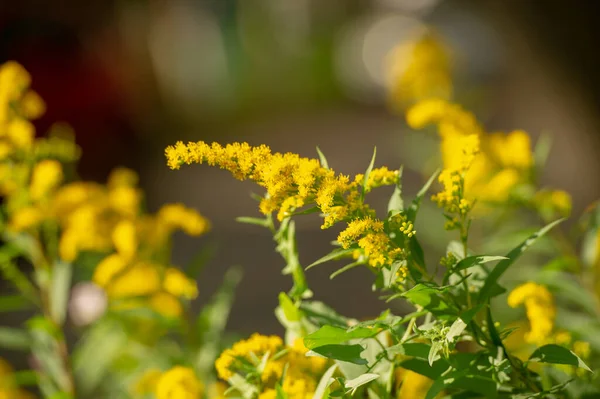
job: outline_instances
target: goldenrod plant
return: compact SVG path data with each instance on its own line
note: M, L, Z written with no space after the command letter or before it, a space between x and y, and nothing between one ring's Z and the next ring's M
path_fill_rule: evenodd
M270 230L282 260L282 273L291 276L290 286L280 292L275 315L286 332L283 337L257 332L236 342L221 340L239 271L231 268L213 301L195 315L189 304L198 294L195 276L171 264L172 233L177 230L196 236L207 232L210 223L195 211L180 204L164 205L155 215L145 212L135 172L117 168L105 184L77 181L74 166L81 152L62 127L44 139L35 139L30 119L43 113L43 101L28 89L29 75L15 62L0 68L0 189L3 197L0 271L16 293L0 297L0 311L31 309L36 311L23 328L0 327L0 344L32 354L32 371L17 371L0 362L0 398L32 397L27 385L36 385L40 396L52 399L95 398L199 399L207 398L286 399L365 398L373 399L494 398L591 398L600 396L600 383L596 371L600 363L600 205L592 204L568 232L563 222L571 213L571 197L563 191L541 186L539 176L549 152L545 138L534 142L525 131L492 132L459 102L452 83L452 58L438 36L431 32L411 44L398 47L390 59L414 57L405 67L392 68L390 99L414 134L439 136L439 150L430 157L438 162L439 170L424 176L422 189L408 195L402 183L403 168L376 165L376 152L364 173L352 176L337 172L318 148L314 159L273 151L266 145L177 142L165 150L168 168L176 170L196 163L223 169L239 180L251 180L265 191L259 198L259 217L240 216L237 220ZM342 314L314 297L306 276L310 269L345 260L347 264L331 272L331 279L362 266L374 276L369 283L389 309L365 320ZM340 229L331 251L308 265L301 264L294 220L315 213L322 217L321 229ZM372 190L389 190L391 196L385 213L369 203ZM422 222L427 212L439 216ZM401 314L395 304L411 309ZM433 258L435 247L444 255ZM443 234L426 234L438 228Z
M172 233L180 230L192 236L199 236L209 231L210 223L196 211L181 204L165 204L154 214L144 211L143 193L139 187L137 174L129 169L117 168L111 174L106 185L78 180L74 169L81 152L69 131L59 125L45 138L36 138L32 120L44 113L44 101L34 92L29 90L30 76L18 63L9 62L0 66L0 192L3 200L0 214L2 241L0 249L0 270L4 279L13 286L12 295L4 291L0 299L0 312L24 310L32 314L23 327L0 326L0 346L29 352L33 371L15 371L2 359L0 363L0 398L13 399L29 397L22 385L36 385L44 398L121 398L155 396L164 399L176 397L183 382L197 395L214 390L213 363L220 350L220 338L231 302L233 289L240 277L239 269L231 269L227 274L225 283L213 301L197 315L191 311L190 302L198 296L197 276L171 264ZM67 334L78 336L78 340L67 340Z
M472 398L576 398L600 395L598 380L592 370L597 367L598 295L598 207L591 207L581 228L585 235L582 257L559 225L571 211L570 195L562 191L538 187L537 175L543 163L526 132L488 133L475 116L451 100L452 92L445 64L438 70L431 64L447 58L434 54L442 50L429 35L413 48L424 58L405 69L392 93L392 97L402 99L407 125L414 130L430 129L440 136L441 166L409 202L402 189L402 168L375 167L375 155L364 173L353 177L333 171L321 150L315 159L273 152L265 145L178 142L166 149L167 164L174 170L190 164L204 164L226 170L239 180L251 180L266 190L258 207L264 218L243 217L238 220L269 228L285 263L282 273L292 275L293 288L280 294L276 315L286 331L285 338L254 335L223 352L215 364L220 378L230 385L225 397L262 398ZM348 259L348 264L332 273L331 278L357 267L365 267L373 273L372 287L387 302L401 301L415 308L411 313L400 315L388 310L367 321L341 315L323 303L313 300L304 271L331 261ZM342 229L331 252L304 268L299 261L294 219L315 212L323 217L322 230L340 224ZM431 226L415 227L422 204L431 198L445 218L444 228L455 236L444 244L447 254L435 264L428 263L418 232ZM538 219L538 223L520 229L521 243L500 253L479 251L471 238L471 228L495 229L486 234L486 244L505 239L497 225L526 221ZM383 186L394 187L386 214L377 214L367 201L369 192ZM540 266L517 279L513 272L526 252L535 255L526 259ZM525 309L524 322L504 316L506 306ZM439 79L420 78L433 69ZM505 280L513 289L506 298ZM536 246L547 248L536 254ZM406 88L405 80L415 84Z

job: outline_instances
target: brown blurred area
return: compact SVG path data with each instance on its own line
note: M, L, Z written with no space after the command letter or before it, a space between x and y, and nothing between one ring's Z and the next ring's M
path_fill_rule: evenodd
M410 137L400 115L391 112L385 96L384 54L405 38L409 29L424 23L434 25L457 54L457 89L463 103L474 110L489 130L525 129L535 138L547 131L555 141L544 183L573 193L576 213L600 195L598 180L600 144L598 110L600 103L600 28L593 19L598 12L596 2L392 0L266 0L62 1L4 0L0 6L0 62L15 58L33 74L33 86L48 103L48 114L37 124L41 135L53 121L66 121L73 126L84 152L80 173L85 178L103 181L112 167L123 164L139 171L150 211L167 202L181 202L194 207L213 221L213 233L201 240L177 237L175 264L186 264L202 246L214 246L214 253L199 281L201 296L197 306L208 300L228 266L240 264L246 272L231 316L230 329L241 332L282 332L273 314L279 292L290 288L290 278L279 275L283 264L267 231L234 222L236 216L257 216L257 205L249 194L260 189L248 183L239 183L222 171L196 166L173 172L165 166L163 147L178 140L265 143L277 151L291 151L313 157L318 144L333 168L346 174L363 173L376 145L378 165L396 167L405 162L406 193L414 193L424 180L422 175L409 167L411 160L425 153L408 146ZM370 289L368 271L351 271L329 282L330 264L307 273L316 298L325 301L343 313L359 318L378 313L385 306ZM305 266L326 253L336 231L322 231L316 218L298 219L300 259ZM386 206L388 191L372 198L377 208Z

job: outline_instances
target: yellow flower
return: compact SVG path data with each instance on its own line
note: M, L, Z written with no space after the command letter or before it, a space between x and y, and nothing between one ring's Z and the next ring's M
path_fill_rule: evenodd
M132 259L136 253L138 244L137 243L136 226L132 221L124 220L117 224L112 233L112 240L115 248L120 255L127 259Z
M55 188L60 184L63 179L62 165L58 161L52 160L43 160L36 165L33 171L30 187L30 193L33 200L38 200L46 196Z
M22 208L13 213L11 216L9 228L12 230L17 232L29 229L35 227L41 223L44 219L44 215L42 211L38 208L33 206L27 206L29 207Z
M260 211L266 215L279 210L277 217L280 221L291 215L295 208L313 203L317 205L326 218L322 227L326 228L362 207L356 181L351 183L348 176L336 175L334 171L321 166L317 159L301 158L298 154L286 153L274 153L266 146L252 147L245 143L233 143L223 147L217 143L209 144L202 142L184 144L179 142L172 146L167 147L165 151L168 165L174 169L179 169L182 164L205 163L230 171L234 177L241 180L250 179L266 189L267 194L259 206Z
M106 257L97 265L93 276L92 281L101 287L106 287L109 283L115 276L123 271L126 267L128 262L124 257L118 254L113 254Z
M35 129L32 123L24 119L14 118L6 127L6 135L11 141L15 147L23 149L29 149L32 145L35 134Z
M165 291L177 297L182 297L186 299L193 299L197 297L198 293L196 282L188 277L176 268L170 268L166 269L163 282Z
M399 179L399 174L398 170L391 171L386 167L372 169L369 175L365 189L366 194L374 188L382 186L394 185L398 183ZM355 179L357 183L361 184L364 177L363 175L357 175Z
M346 249L350 247L358 238L369 232L375 233L379 233L383 232L384 226L382 221L369 217L361 219L356 219L348 223L347 228L338 234L338 242Z
M390 81L390 94L394 104L401 107L414 101L433 97L450 98L452 92L451 69L451 59L448 51L441 41L439 37L432 32L428 32L417 39L405 42L393 49L388 57Z
M162 374L157 383L155 394L157 399L198 399L201 397L203 390L203 386L196 376L194 372L191 368L179 366L175 366L166 372Z
M152 295L149 299L149 306L155 311L165 317L170 318L175 318L180 317L183 313L183 308L179 300L174 296L168 293L163 292L159 292Z
M416 104L406 112L407 124L416 129L420 129L430 124L436 124L441 140L440 147L445 170L450 174L458 171L464 182L462 198L471 202L476 199L486 202L497 203L506 201L514 187L521 183L526 182L529 177L529 171L534 163L529 136L523 131L515 131L509 134L499 133L487 134L474 116L457 105L440 99L427 99ZM445 207L448 203L450 188L445 184L445 193L436 199Z
M526 309L527 317L530 323L530 330L525 335L526 342L541 346L548 342L551 336L554 325L554 321L556 314L556 310L552 295L544 286L531 282L527 282L515 288L508 296L508 305L514 308L524 304Z
M256 365L260 362L264 355L268 353L269 357L265 365L261 378L263 391L259 394L259 398L268 398L273 397L275 385L282 377L285 369L285 377L282 384L282 389L290 399L307 399L313 396L319 378L322 374L327 364L327 359L306 356L307 350L301 338L294 341L292 346L284 346L282 340L276 336L267 337L254 333L249 339L238 342L230 349L224 351L215 364L219 377L226 380L232 377L235 373L240 371L241 359ZM277 353L284 349L288 350L276 359L271 358Z
M149 295L159 291L161 287L159 271L156 265L145 262L139 262L128 268L124 273L118 275L110 281L106 289L108 296L114 298Z
M220 379L227 380L233 376L239 368L238 362L237 358L248 358L251 354L256 358L260 359L268 352L271 356L283 349L283 342L279 336L266 336L255 333L249 339L240 341L236 343L229 349L225 350L215 362L215 368ZM266 370L263 374L263 379L270 379L272 374L280 378L283 367L281 369L273 368Z
M20 106L20 113L26 118L31 120L36 119L43 115L46 111L46 107L45 103L38 93L30 90L23 97Z
M209 222L195 210L184 206L183 204L166 204L158 211L158 218L160 222L164 224L169 231L176 229L181 229L190 235L195 236L201 235L209 230Z

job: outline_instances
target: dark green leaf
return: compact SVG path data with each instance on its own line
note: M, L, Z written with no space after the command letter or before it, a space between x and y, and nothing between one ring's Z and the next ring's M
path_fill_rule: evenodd
M0 312L7 312L27 310L32 308L33 304L28 300L24 297L20 295L7 295L0 297Z
M537 239L541 237L558 224L562 222L565 219L560 219L547 225L532 235L517 247L509 252L506 256L507 259L501 260L492 270L486 280L479 294L478 299L478 303L486 303L489 298L491 298L497 285L498 280L515 261L519 258L521 254L531 246Z
M400 295L404 297L412 303L420 306L434 313L444 312L448 313L449 310L451 310L451 306L442 299L438 294L444 291L445 288L435 286L431 284L420 283Z
M461 271L470 267L481 265L490 262L504 260L509 259L503 256L470 256L463 259L457 263L453 270L455 272Z
M440 359L436 361L430 366L427 360L415 358L411 358L402 362L400 366L404 368L425 376L435 381L443 373L448 369L449 365L444 359Z
M361 352L363 352L365 348L363 346L356 344L351 345L325 345L314 348L312 351L320 355L328 358L360 365L365 365L369 362L360 356Z
M575 353L564 347L554 344L550 344L541 347L534 351L534 353L530 356L529 361L535 362L570 365L585 369L586 370L591 372L591 370Z

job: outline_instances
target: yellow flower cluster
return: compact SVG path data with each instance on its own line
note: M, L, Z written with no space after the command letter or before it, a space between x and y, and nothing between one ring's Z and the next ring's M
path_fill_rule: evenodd
M348 218L356 211L363 208L358 189L360 184L356 181L351 182L348 176L335 174L333 170L322 167L317 159L304 158L292 153L272 153L269 147L264 145L253 147L246 143L237 143L229 144L224 147L217 143L209 144L202 142L184 144L179 142L165 150L168 165L173 169L178 169L182 164L205 163L227 170L240 180L252 180L266 189L267 194L260 204L261 213L268 214L278 210L277 216L280 221L289 216L298 208L313 203L317 205L325 217L322 228L327 228L340 221ZM371 181L373 186L388 184L395 184L393 173L379 170Z
M369 193L372 189L383 186L388 186L397 184L399 180L399 171L397 170L390 171L387 167L381 167L372 169L365 185L365 193ZM362 184L364 178L364 174L357 174L354 181L358 184Z
M349 249L352 245L357 244L360 251L355 256L363 254L367 257L369 265L376 267L389 266L403 254L402 249L396 246L390 238L384 231L384 226L383 222L368 216L367 217L350 221L347 228L338 234L338 241L344 249ZM399 223L398 230L410 237L414 234L412 223L403 221ZM400 275L405 276L405 270L402 270Z
M155 394L157 399L197 399L203 396L204 387L191 368L179 366L175 366L161 375L156 382Z
M149 306L165 316L174 317L182 313L181 299L194 299L198 294L195 282L175 268L170 267L170 238L173 232L179 229L196 236L206 232L209 227L208 221L194 210L179 204L166 204L155 215L146 213L142 209L142 192L138 185L138 175L129 169L119 168L112 172L106 185L77 181L64 184L63 162L72 162L78 158L78 147L67 137L72 133L64 127L54 136L34 140L35 131L28 119L39 116L44 110L43 102L36 94L28 90L30 77L20 65L10 61L0 67L0 156L0 193L4 198L8 230L12 235L27 234L45 251L43 261L48 268L56 261L76 262L79 257L89 252L105 254L105 258L97 265L93 278L94 282L105 289L110 299L135 299L126 306Z
M540 346L548 343L552 335L556 313L556 309L552 295L546 287L532 282L527 282L515 288L508 296L508 302L509 306L515 308L524 304L530 325L530 330L525 335L526 342Z
M375 267L391 265L401 252L383 230L383 222L373 220L374 213L362 200L361 189L365 178L363 174L357 174L352 182L348 176L337 174L332 170L321 166L319 161L315 159L303 158L296 154L272 153L268 146L253 147L245 143L235 143L222 146L217 143L209 144L202 142L184 144L180 142L165 149L168 166L177 170L182 164L205 163L230 171L239 180L251 179L266 189L267 193L260 203L260 210L266 215L278 210L277 216L280 221L292 215L295 210L301 207L313 204L322 212L324 219L321 228L327 228L341 221L349 221L348 228L340 234L339 240L346 249L356 243L360 249L360 253L367 257L369 264ZM378 187L397 184L399 180L399 172L390 170L386 167L372 169L365 183L364 193ZM398 226L399 231L410 237L414 233L412 225ZM370 227L360 227L365 223L372 223Z
M438 36L431 31L414 40L405 42L393 49L389 56L390 93L393 104L397 106L404 106L423 99L435 97L449 99L453 91L451 76L451 59L448 51Z
M237 373L245 374L244 370L248 370L246 365L250 364L256 367L266 354L268 358L261 376L262 391L259 396L260 399L276 397L275 384L282 378L285 369L285 377L282 387L290 399L310 399L315 391L319 376L323 371L327 361L321 358L305 356L307 351L301 339L296 340L293 346L286 346L278 336L265 336L258 334L253 334L249 339L240 341L235 344L231 348L224 351L216 361L215 365L218 375L222 379L227 380Z
M30 150L35 136L35 130L30 120L40 117L45 111L45 104L38 94L29 89L31 78L27 71L16 62L10 61L0 66L0 161L17 152Z
M466 207L471 206L474 199L490 203L506 202L514 186L527 181L533 161L529 136L524 131L518 130L508 134L500 133L486 134L474 116L457 105L440 99L427 99L416 104L407 111L406 119L409 126L419 130L429 124L436 124L441 138L441 150L445 173L440 174L440 180L444 186L444 192L435 198L441 206L446 206L456 191L457 173L464 181L463 198L469 202Z
M34 395L18 387L15 382L14 377L14 371L10 364L4 360L5 359L0 358L0 399L32 399L36 397Z

